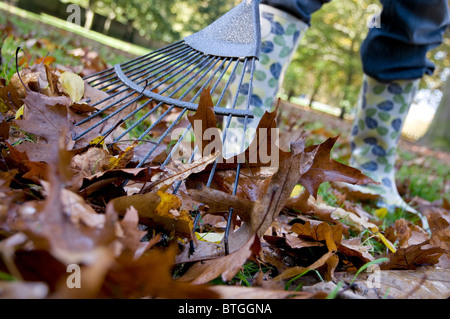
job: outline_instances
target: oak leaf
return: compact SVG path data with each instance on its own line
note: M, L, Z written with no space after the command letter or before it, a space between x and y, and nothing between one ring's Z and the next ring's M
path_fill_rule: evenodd
M307 171L303 174L299 180L299 183L305 187L311 195L317 198L317 192L319 187L322 183L327 181L334 182L344 182L357 185L372 183L378 183L361 173L361 171L333 160L330 156L330 153L334 145L338 138L338 136L333 138L329 138L323 143L317 146L312 146L305 149L306 154L307 153L316 151L317 152L311 165Z
M381 265L381 269L408 269L413 270L423 266L436 265L439 261L439 259L445 251L444 249L437 247L432 247L429 240L419 244L409 246L405 248L400 248L394 253L388 255L389 261Z
M193 221L189 213L184 210L180 210L181 205L181 201L176 195L165 193L159 191L156 193L149 193L118 197L112 200L108 205L112 205L117 212L121 215L124 215L128 209L132 206L136 209L139 215L139 219L141 223L153 227L162 229L169 232L175 231L175 234L185 237L192 238Z

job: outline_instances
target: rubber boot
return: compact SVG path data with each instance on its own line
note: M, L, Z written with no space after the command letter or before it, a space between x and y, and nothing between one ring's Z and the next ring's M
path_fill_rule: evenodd
M398 144L403 126L410 107L413 101L420 80L400 80L387 83L382 83L364 74L362 89L360 93L357 111L351 133L351 153L350 166L359 169L365 174L381 184L377 185L372 184L359 186L339 183L339 186L345 186L348 190L378 196L379 200L379 206L390 208L397 207L418 215L416 210L406 204L399 194L395 182L395 166ZM422 218L423 227L427 227L426 218Z
M250 99L250 107L254 115L254 119L248 119L246 130L246 135L243 134L244 120L240 118L232 118L230 125L230 129L228 130L224 146L224 156L228 158L239 153L248 146L253 139L258 124L265 111L269 111L273 108L275 98L282 83L284 75L289 65L301 39L308 27L308 25L299 19L283 11L267 5L260 4L261 40L261 52L259 60L256 62L253 81L252 91ZM239 93L236 108L245 109L249 92L249 84L244 82ZM243 71L241 67L231 85L236 86L240 79ZM250 73L250 64L245 71ZM226 117L223 124L225 128L227 124ZM245 144L242 143L245 138Z

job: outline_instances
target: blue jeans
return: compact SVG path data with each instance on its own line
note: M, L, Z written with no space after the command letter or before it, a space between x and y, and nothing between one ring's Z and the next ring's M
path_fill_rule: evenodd
M434 65L426 56L428 51L438 46L442 41L445 30L450 23L448 0L380 0L383 6L380 28L371 28L361 47L360 52L364 73L382 82L386 82L394 80L417 79L426 74L431 75L434 70ZM311 14L320 9L322 5L331 0L261 0L261 3L267 4L288 12L309 24L311 19Z

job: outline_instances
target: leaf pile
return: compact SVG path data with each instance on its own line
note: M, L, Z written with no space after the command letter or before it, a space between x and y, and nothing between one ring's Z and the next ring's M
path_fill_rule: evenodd
M77 74L61 71L42 63L24 68L9 81L0 80L0 199L0 289L2 297L21 298L128 298L158 297L163 298L226 298L244 295L265 298L322 298L326 289L285 293L286 282L292 283L309 271L317 272L325 281L335 281L338 273L350 273L381 256L390 259L380 266L383 271L416 269L434 264L449 269L449 211L431 206L424 207L431 225L431 235L418 226L403 219L381 232L382 221L341 196L341 208L326 205L318 194L319 186L326 182L340 181L355 184L365 184L374 182L358 170L340 163L330 157L338 137L329 137L322 143L308 146L304 137L290 141L289 152L273 146L269 135L257 134L249 147L235 158L243 158L236 195L232 193L237 171L236 161L229 163L222 158L220 140L211 155L199 156L191 163L174 160L164 166L159 163L166 158L170 141L165 141L157 157L148 159L143 167L137 168L145 143L134 142L111 144L104 132L118 125L114 118L95 128L76 143L71 138L93 123L79 126L74 125L97 110L90 105L103 99L107 94L89 86ZM187 118L193 127L200 122L203 128L218 128L210 97L206 89L202 94L197 112ZM259 267L252 280L253 288L214 287L209 284L215 280L232 281L249 261ZM279 163L276 167L251 159L262 146L279 157ZM71 289L67 287L68 267L74 264L81 266L81 289ZM258 129L276 128L277 111L264 113ZM228 256L224 252L223 238L230 207L233 211ZM212 165L217 160L219 164L210 187L206 187ZM203 152L208 143L201 134L194 139ZM198 228L194 229L194 216L201 216ZM372 244L385 247L374 254Z

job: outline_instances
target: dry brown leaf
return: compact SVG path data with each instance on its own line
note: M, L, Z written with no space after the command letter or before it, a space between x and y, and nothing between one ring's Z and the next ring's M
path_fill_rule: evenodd
M175 182L184 180L192 174L198 173L203 171L206 167L217 159L220 155L220 153L215 153L210 155L203 157L191 163L184 164L180 162L172 162L164 167L162 172L156 174L152 176L151 181L151 185L146 188L144 192L151 190L158 190L163 187L172 185Z
M252 254L252 248L251 248L255 241L255 237L252 237L247 243L238 250L228 255L219 258L196 263L178 280L189 282L193 284L199 284L206 283L220 276L224 282L228 282L236 275L243 265Z
M327 294L318 292L318 293L301 292L293 291L282 290L262 288L249 287L235 286L227 286L221 285L219 286L212 286L210 289L215 292L219 295L221 299L249 299L253 300L262 299L321 299L326 298Z
M210 92L210 88L205 88L201 93L197 110L195 114L187 117L192 126L194 132L196 144L201 152L202 157L205 157L215 153L221 153L222 149L222 143L216 121L216 118L214 112L214 105L211 98ZM209 148L214 145L217 147L211 149ZM207 136L209 133L212 136ZM208 131L208 134L204 133Z
M381 265L382 269L389 270L403 269L412 270L416 269L423 266L434 265L438 263L441 256L444 252L444 249L438 247L434 247L430 245L429 240L420 244L408 246L407 248L400 248L394 253L387 255L389 261Z
M305 153L316 152L312 164L306 172L300 178L299 183L305 187L311 195L317 198L317 191L321 183L328 181L333 182L344 182L357 185L372 183L377 183L370 178L363 174L358 170L349 166L340 163L330 158L330 153L339 136L333 138L329 138L323 143L317 146L312 146L305 149Z
M181 201L178 197L172 194L163 193L159 191L155 193L139 194L135 195L118 197L109 202L107 206L113 206L115 211L122 215L132 206L138 211L140 222L151 227L158 228L170 232L174 231L177 235L185 237L192 238L192 234L193 222L192 218L188 212L183 210L180 211Z
M323 255L319 259L309 266L305 267L298 266L292 267L289 268L273 279L276 283L276 281L281 281L286 279L294 277L308 270L314 270L319 268L326 264L327 262L334 254L332 251L329 251Z
M371 261L375 259L369 252L372 247L369 245L361 245L361 238L353 238L349 239L345 239L341 241L338 247L338 251L344 255L358 268Z
M76 155L72 158L71 165L72 169L83 177L91 176L103 171L107 170L106 167L110 164L110 160L112 157L107 151L101 148L91 147L84 153Z
M42 137L50 144L57 144L63 130L69 126L67 115L67 108L71 104L70 99L64 96L58 97L48 97L43 94L30 91L27 94L25 99L23 100L26 106L24 113L24 120L15 121L20 127L20 128L35 135Z
M7 122L3 120L1 121L0 122L0 142L4 142L8 140L9 139L10 123Z
M297 223L292 226L292 231L298 234L300 238L312 239L320 242L324 241L327 246L329 251L336 252L337 250L337 245L341 242L342 238L342 234L343 228L339 225L330 225L325 222L312 221L307 221L303 224Z
M217 298L219 295L203 285L196 285L172 279L171 271L177 250L175 247L171 247L165 251L154 249L140 258L136 260L123 256L117 259L115 264L107 274L102 287L100 297L117 298L136 298L151 297L162 298L185 299L204 299Z
M446 269L441 269L429 266L430 267L423 267L413 270L384 270L373 272L362 272L355 280L353 273L336 273L336 282L341 280L348 284L354 280L354 286L353 291L360 296L368 299L383 298L412 299L448 299L450 296L450 271Z
M15 113L23 104L22 97L17 90L17 89L13 84L11 81L6 87L0 80L0 110L2 113L6 113L9 109L10 110Z
M232 206L235 212L241 216L246 220L249 219L248 215L250 210L252 209L253 203L246 199L240 198L224 192L206 187L200 190L192 189L188 190L190 196L196 201L202 203L206 203L208 206L208 213L223 212L228 212Z
M430 238L429 234L419 227L409 222L404 219L399 219L395 221L394 225L389 227L386 231L386 237L392 242L398 241L398 246L401 248L405 248L412 245L416 245L424 242Z
M153 241L149 241L141 242L142 238L148 233L146 231L142 231L138 229L139 217L137 210L132 206L128 208L123 218L120 222L121 230L120 238L125 250L130 253L134 259L140 258L146 251L152 247L156 243Z
M105 221L105 214L98 214L92 207L88 205L82 197L66 189L61 189L61 196L60 200L62 204L62 209L69 218L71 222L75 225L82 223L87 226L100 229L104 227ZM51 186L48 182L40 181L45 190L48 195L51 191Z

